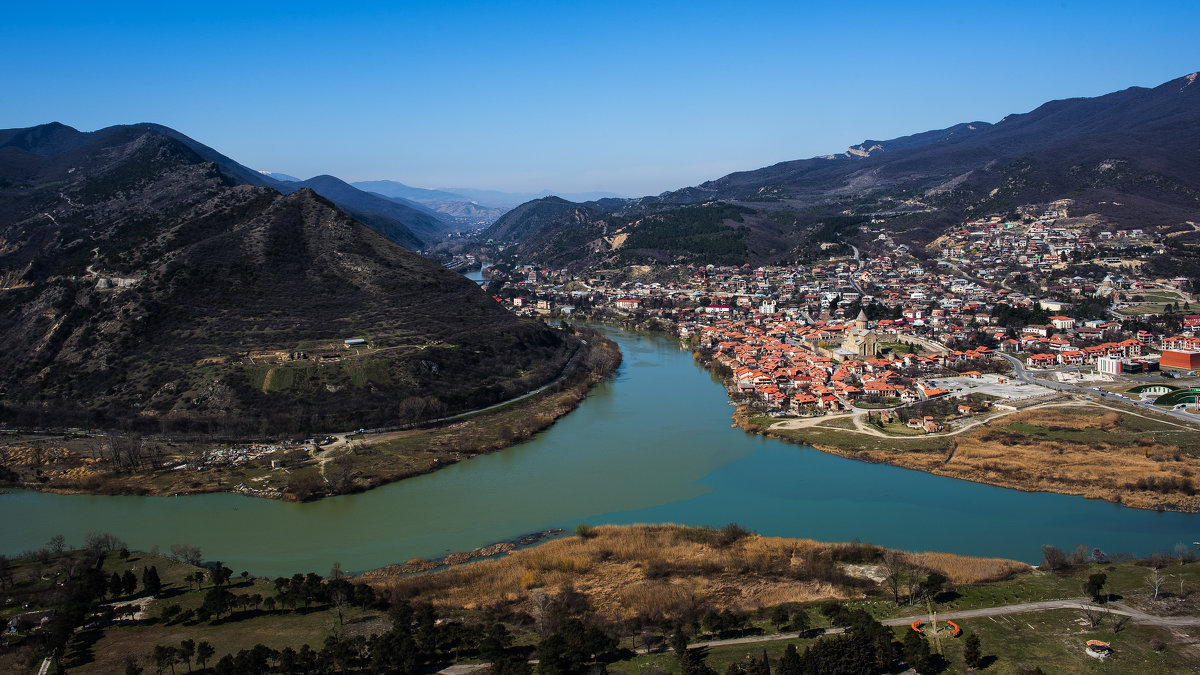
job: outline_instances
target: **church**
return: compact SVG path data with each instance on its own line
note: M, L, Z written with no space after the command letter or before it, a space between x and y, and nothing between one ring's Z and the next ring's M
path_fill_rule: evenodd
M868 329L868 320L865 311L861 310L855 321L852 329L848 330L839 352L870 358L879 355L879 350L877 337L874 331Z

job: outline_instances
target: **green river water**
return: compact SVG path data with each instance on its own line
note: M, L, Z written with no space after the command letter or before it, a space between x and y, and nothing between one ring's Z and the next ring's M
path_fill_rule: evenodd
M625 361L615 376L597 386L579 408L524 444L367 492L300 504L223 494L178 497L68 496L18 490L0 496L0 553L11 555L36 548L56 533L79 545L88 531L110 531L138 549L184 544L200 546L206 559L222 560L233 569L274 576L309 571L326 572L336 560L347 570L364 570L414 558L439 556L554 527L573 528L576 523L668 522L719 525L733 521L764 534L834 540L857 539L910 550L941 550L1039 561L1041 544L1052 543L1068 550L1081 543L1107 551L1145 554L1200 539L1200 515L1135 510L1104 502L1047 493L1027 493L846 459L730 429L731 409L723 389L672 338L605 329L621 346Z

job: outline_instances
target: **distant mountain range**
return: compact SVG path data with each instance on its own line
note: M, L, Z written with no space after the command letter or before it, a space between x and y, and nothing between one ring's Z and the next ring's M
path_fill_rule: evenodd
M490 225L515 206L528 201L552 195L548 190L538 193L515 193L467 188L445 189L429 189L413 187L393 180L362 181L347 183L333 176L324 175L304 180L287 174L265 171L258 171L268 184L285 193L303 187L309 187L347 211L406 247L415 248L436 243L448 233ZM578 202L619 196L604 192L564 193L560 197ZM397 225L402 223L414 236L408 237Z
M740 172L659 196L634 199L602 199L574 205L557 199L540 199L511 210L481 236L515 244L523 258L551 263L685 262L718 256L726 260L756 263L790 261L816 256L821 244L838 243L852 236L860 224L876 217L900 238L920 244L975 215L1064 198L1075 200L1072 210L1133 227L1200 221L1200 85L1193 73L1151 89L1135 87L1102 96L1051 101L1028 113L1010 115L996 123L973 122L885 141L869 140L835 155L785 162L753 171Z
M240 435L307 432L394 424L410 417L489 405L554 378L577 343L574 337L505 311L470 281L402 248L391 240L413 235L400 230L383 236L336 207L335 199L361 207L360 220L399 218L422 212L357 190L331 177L284 183L244 167L178 132L151 123L113 127L86 133L55 123L30 128L0 130L0 355L0 423L22 427L71 427ZM344 340L364 339L351 350Z
M621 196L613 193L598 192L563 193L544 191L536 193L524 192L513 192L468 188L446 188L432 189L416 188L391 180L365 181L352 183L355 187L391 197L399 197L425 203L465 201L506 211L525 202L545 197L554 196L572 201L588 201Z

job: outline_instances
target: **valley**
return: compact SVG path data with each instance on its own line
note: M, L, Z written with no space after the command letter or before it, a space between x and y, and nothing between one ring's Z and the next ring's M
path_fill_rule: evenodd
M1048 102L1024 113L849 147L844 153L782 162L650 196L415 188L395 181L353 181L322 173L306 180L251 169L170 127L145 123L81 131L58 122L0 132L0 531L1 667L32 672L173 672L177 663L211 672L606 672L755 673L885 672L1192 671L1197 652L1194 532L1200 515L1200 345L1197 159L1174 149L1197 144L1195 74L1150 87Z

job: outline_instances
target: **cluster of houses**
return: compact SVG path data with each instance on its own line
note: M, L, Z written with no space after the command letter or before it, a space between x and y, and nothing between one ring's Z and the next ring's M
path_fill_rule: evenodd
M698 346L712 351L714 359L732 371L732 384L742 395L755 401L764 410L798 415L846 409L862 399L906 403L948 394L903 373L940 371L962 360L991 358L993 351L986 348L924 355L910 354L887 357L843 354L843 359L835 360L836 351L822 345L848 341L859 323L832 323L811 327L775 315L754 321L720 321L707 326L680 325L680 334L685 337L696 336Z
M728 323L796 327L797 339L807 344L844 344L858 308L872 306L873 333L941 345L988 344L1009 352L1028 352L1031 367L1093 366L1111 371L1114 358L1118 374L1155 370L1158 361L1147 355L1151 348L1171 349L1159 331L1124 332L1119 321L1106 319L1078 322L1066 314L1074 297L1096 295L1120 296L1161 288L1184 288L1187 279L1173 279L1162 283L1141 278L1136 267L1123 267L1098 280L1061 271L1065 262L1081 255L1138 246L1138 256L1157 245L1139 229L1098 232L1063 221L1072 202L1062 200L1021 209L1020 219L992 216L971 220L934 243L942 249L937 260L920 260L892 241L885 227L876 232L887 254L833 259L812 265L667 267L656 274L657 280L632 281L595 272L573 274L567 270L546 270L525 266L508 286L507 300L517 312L543 315L601 308L618 314L661 319L686 334ZM997 308L1059 311L1045 325L1002 324ZM852 355L876 357L872 336L860 336L849 344ZM1183 338L1200 333L1200 317L1183 317ZM1172 357L1171 363L1199 363L1187 355ZM1017 272L1033 283L1009 284ZM817 396L816 405L835 405ZM1175 351L1200 352L1180 345ZM834 361L846 355L829 354Z
M1160 247L1141 229L1122 229L1093 233L1085 227L1061 225L1059 221L1066 218L1070 200L1060 200L1039 213L1028 209L1021 220L1011 220L995 215L968 221L938 242L942 261L977 270L981 278L1002 281L1010 272L1046 270L1080 258L1100 256L1103 263L1121 265L1126 261L1121 256L1124 249L1137 249L1140 256L1148 255L1144 249Z

